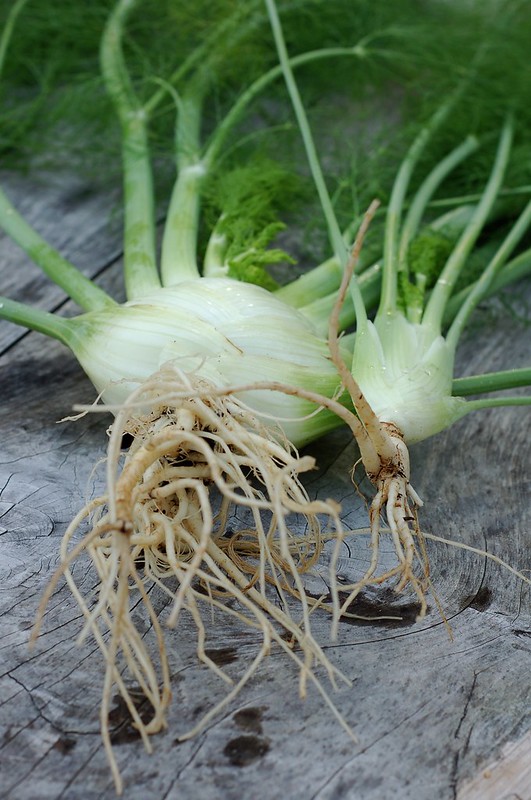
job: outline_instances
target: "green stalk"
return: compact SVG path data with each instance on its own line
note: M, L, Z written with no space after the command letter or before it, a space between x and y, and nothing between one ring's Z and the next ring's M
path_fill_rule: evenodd
M68 261L33 229L11 204L4 192L0 187L0 225L9 236L15 241L52 281L62 288L83 310L97 310L107 308L116 305L114 300L82 274L75 266Z
M513 130L512 120L508 119L505 124L501 135L493 168L484 192L469 224L460 238L438 279L427 302L423 317L423 322L435 331L440 331L445 308L456 282L469 254L473 247L489 215L500 190L511 147Z
M124 276L127 299L140 298L161 285L157 269L156 258L153 183L151 167L149 160L149 147L145 123L139 111L139 116L130 118L123 128L123 149L122 153L124 177Z
M342 269L338 260L333 256L318 266L303 274L288 284L276 290L275 295L294 308L302 308L337 290L340 286L342 275Z
M521 368L474 376L471 376L455 379L452 384L452 394L455 396L467 396L477 394L493 392L522 387L526 387L531 385L531 368Z
M237 100L216 128L204 157L204 161L208 169L217 157L221 148L229 133L242 118L246 109L267 86L284 75L282 66L278 65L262 75L247 88ZM358 46L342 48L338 47L321 49L304 53L289 59L291 69L322 59L349 56L360 57L361 53Z
M205 165L201 158L200 140L201 117L204 91L203 87L194 86L180 98L176 131L176 148L178 176L172 193L163 235L161 262L161 273L163 285L167 287L186 280L200 277L197 261L197 242L201 186L206 173Z
M0 318L4 319L26 328L40 332L48 336L57 339L69 347L72 340L72 332L69 320L57 316L51 313L42 311L4 297L0 297Z
M455 239L456 244L458 239L472 219L475 211L475 206L470 204L468 205L462 205L458 204L449 211L445 212L438 217L429 222L429 228Z
M341 283L343 271L339 262L336 258L332 257L316 267L306 272L291 282L277 289L275 293L280 299L296 308L303 308L319 302L338 289ZM380 245L365 244L360 254L356 270L359 279L363 284L363 273L380 255ZM354 219L343 233L343 239L348 245L352 242L363 219L363 215ZM376 219L381 209L380 207L375 214ZM347 297L345 302L352 304Z
M221 277L227 275L229 268L225 261L225 255L227 251L228 243L226 235L220 231L224 218L223 213L212 230L207 244L203 261L203 277Z
M397 306L397 280L399 237L401 221L405 200L412 173L419 159L432 136L436 130L445 120L462 90L461 86L459 90L447 102L440 106L436 112L415 138L400 166L393 187L387 212L384 241L384 249L381 298L378 315L395 314Z
M495 294L502 288L519 280L531 274L531 249L528 249L506 264L501 272L496 275L482 296L483 299ZM443 322L446 326L453 320L459 311L467 297L474 288L476 284L475 282L463 289L458 293L452 296L446 306Z
M525 208L498 250L496 254L472 288L462 305L451 325L446 337L447 342L455 349L464 327L472 312L483 297L491 284L494 277L500 270L527 231L531 222L531 200Z
M304 315L311 320L319 334L326 336L327 334L330 316L337 300L337 287L332 292L298 308ZM381 276L381 263L375 263L358 276L358 284L363 300L365 308L369 310L377 305L380 296ZM356 316L352 299L347 293L339 317L339 330L343 331L355 323Z
M328 302L328 297L339 288L343 273L338 261L334 256L318 266L310 270L284 286L277 289L275 293L280 299L296 308L304 308L312 306L318 307L320 303ZM430 227L436 231L450 227L462 230L471 217L473 209L469 207L463 207L447 212L430 223ZM364 246L360 255L358 270L358 279L363 293L364 272L370 263L380 255L370 244ZM359 226L361 220L356 219L344 234L345 241L349 242ZM355 317L352 305L347 296L345 303L351 307L352 323ZM381 275L381 265L377 265L378 271ZM371 299L371 306L377 301ZM377 267L373 264L372 269Z
M466 402L468 411L472 411L492 408L514 406L526 406L531 405L531 396L522 396L518 397L512 397L486 398Z
M0 76L2 72L7 51L13 32L16 23L19 15L28 1L29 0L17 0L10 9L0 37Z
M476 203L481 199L482 194L474 194L464 195L457 197L442 198L433 200L428 204L432 208L454 207L455 205ZM527 195L531 194L531 185L524 185L518 187L501 189L498 195L499 199L516 197L522 195Z
M410 243L417 233L427 206L433 195L447 176L478 147L479 143L476 137L470 135L466 140L440 161L428 175L414 196L403 224L398 253L399 269L407 269L407 254Z
M154 203L153 181L147 129L148 116L136 97L125 62L122 49L122 41L125 22L137 0L119 0L110 16L102 37L100 56L102 73L107 91L113 103L121 124L122 136L122 156L124 180L124 278L128 299L142 297L160 285L156 262Z
M504 269L493 279L489 287L482 296L483 299L498 293L500 289L517 281L531 274L531 249L521 254L512 261L505 265ZM332 292L300 307L299 310L312 321L319 333L326 335L329 317L337 297L337 286ZM361 274L358 279L365 306L368 310L376 306L379 297L381 274L381 264L376 263ZM447 306L444 320L446 325L450 323L475 285L472 284L453 297ZM347 295L340 316L340 330L345 330L354 324L356 317L351 299ZM530 381L515 385L527 385ZM513 388L512 385L500 388ZM478 392L487 390L477 389ZM318 267L315 271L322 269Z
M348 251L339 227L326 185L305 111L291 67L276 6L275 0L265 0L280 63L304 144L310 168L327 224L331 244L336 257L344 269L348 260ZM367 319L366 312L356 279L353 277L350 287L353 297L358 325Z

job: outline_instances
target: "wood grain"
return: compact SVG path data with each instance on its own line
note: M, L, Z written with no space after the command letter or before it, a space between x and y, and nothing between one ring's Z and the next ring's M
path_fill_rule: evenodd
M303 703L298 696L298 677L294 666L276 649L240 696L193 741L175 741L226 690L220 681L196 662L193 624L184 615L177 631L167 631L174 690L168 730L153 739L154 753L147 755L116 702L113 715L114 738L128 798L166 800L181 798L355 800L455 799L492 796L471 793L487 765L512 758L502 780L503 797L531 798L526 754L519 760L503 754L508 743L529 742L531 620L528 587L492 561L440 543L428 543L434 588L451 630L451 637L433 596L427 618L415 623L411 596L396 597L390 589L366 594L364 609L373 617L383 607L404 619L341 623L337 641L331 643L326 613L314 614L314 633L352 684L330 693L358 736L354 744L339 727L314 689ZM102 477L91 475L92 465L104 455L107 418L88 416L76 422L58 423L77 402L91 401L95 392L64 348L36 334L27 334L3 325L0 382L2 388L0 470L0 776L1 796L13 800L108 800L115 795L99 736L98 711L102 677L101 657L91 638L76 647L81 615L62 582L53 595L37 647L28 651L28 635L40 597L58 561L58 544L67 524L85 498L102 487ZM413 448L413 482L426 503L420 520L427 531L491 551L519 569L529 570L531 520L528 490L530 414L524 409L500 409L469 416L444 434ZM98 238L108 225L108 207L88 190L73 198L69 187L42 192L28 208L44 235L64 246L71 257L90 251L90 271L119 293L116 239ZM529 328L496 301L480 310L460 354L460 371L474 373L529 362ZM354 531L366 525L364 504L350 483L349 471L357 455L347 433L341 429L311 448L321 467L308 478L309 492L341 499L345 521ZM34 288L35 270L2 241L0 252L0 290L69 314L75 311L51 287ZM230 675L238 677L257 651L257 636L218 612L209 628L209 648ZM368 558L366 537L352 535L339 565L343 575L358 574ZM94 590L95 577L82 561L75 570L87 594ZM323 590L327 555L307 583L311 591ZM162 620L168 614L167 599L155 588L150 593ZM138 607L138 622L150 647L152 631ZM68 234L62 216L48 213L52 204L68 209ZM530 296L529 287L519 286L515 297Z
M519 742L511 742L504 746L500 758L489 764L473 779L465 784L459 792L457 800L514 800L518 798L526 800L531 797L531 761L530 757L531 745L531 734L527 733Z

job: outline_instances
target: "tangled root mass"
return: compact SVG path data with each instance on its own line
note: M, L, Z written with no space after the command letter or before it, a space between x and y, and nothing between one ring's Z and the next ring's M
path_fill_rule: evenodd
M248 680L273 645L292 656L300 671L300 695L304 695L310 679L331 705L313 669L323 665L333 683L337 674L311 633L310 610L318 601L307 596L300 577L319 557L324 529L340 532L339 507L332 501L311 501L298 477L315 465L311 456L300 457L279 431L265 426L243 402L201 379L167 366L133 394L125 407L119 410L111 430L107 463L108 494L90 502L78 515L67 530L62 545L60 574L64 574L86 618L82 637L90 630L100 646L106 665L100 727L118 790L122 784L112 750L108 724L111 698L117 689L148 749L149 735L163 729L171 694L164 631L150 600L150 587L156 583L172 600L168 625L175 626L182 611L189 613L197 629L197 657L228 683L233 682L207 655L204 609L211 615L213 607L235 616L259 632L261 645L245 674L184 738L194 735ZM69 564L85 550L100 577L99 595L91 608L80 592ZM141 598L156 638L157 664L134 622L130 609ZM253 521L249 528L233 534L228 525L235 508L244 508ZM141 718L134 701L133 685L139 687L152 706L151 720ZM134 437L125 457L119 447L125 432ZM73 547L74 538L88 517L90 531ZM297 597L297 620L290 613L289 594ZM41 606L43 610L53 588L53 582ZM291 525L297 519L297 532Z

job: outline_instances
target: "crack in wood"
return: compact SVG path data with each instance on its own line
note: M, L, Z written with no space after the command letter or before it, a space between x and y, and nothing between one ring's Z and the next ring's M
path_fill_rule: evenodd
M453 754L452 766L449 778L449 782L452 793L453 800L457 800L457 794L458 774L461 761L468 749L473 729L473 723L469 729L462 747L458 747ZM474 671L474 675L466 697L465 702L461 716L454 733L454 740L458 740L460 735L461 729L467 717L470 705L477 683L478 673Z

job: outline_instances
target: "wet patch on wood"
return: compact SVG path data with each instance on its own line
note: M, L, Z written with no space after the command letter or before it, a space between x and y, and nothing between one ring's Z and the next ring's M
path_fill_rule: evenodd
M127 744L141 739L140 734L134 724L134 721L124 699L118 695L114 695L113 700L114 705L109 714L109 725L112 729L110 738L113 745ZM146 726L153 718L153 707L140 688L129 690L134 706L142 721Z
M76 746L77 742L75 738L67 736L61 736L55 743L52 747L63 755L65 755L72 751L75 746Z
M340 621L350 625L369 626L377 626L387 628L399 628L411 626L415 623L420 612L420 604L416 602L406 603L400 601L397 594L391 589L379 589L370 594L366 591L360 593L348 608L348 613L353 616L342 616ZM338 596L340 604L347 600L349 593L339 591ZM332 597L329 595L323 599L328 603L332 603ZM427 615L431 610L428 605L426 611Z
M262 734L262 720L264 711L268 709L265 705L261 707L252 707L241 709L234 714L233 715L233 719L236 725L243 730L249 733Z
M465 597L463 601L462 610L470 607L480 612L486 610L491 605L492 599L492 591L487 587L483 585L476 594Z
M342 622L353 625L375 625L386 628L401 628L413 625L417 620L420 610L420 604L416 602L406 603L397 603L397 594L391 590L383 590L376 596L370 596L362 591L347 610L356 617L341 617ZM340 603L347 599L348 595L339 591L339 599ZM431 610L428 606L426 614Z
M222 666L230 664L234 662L238 659L238 654L236 648L232 647L223 648L205 649L205 654L212 662L218 666Z
M233 766L242 767L247 766L267 754L270 748L269 741L265 738L254 735L241 735L230 740L225 746L223 752L225 756Z

